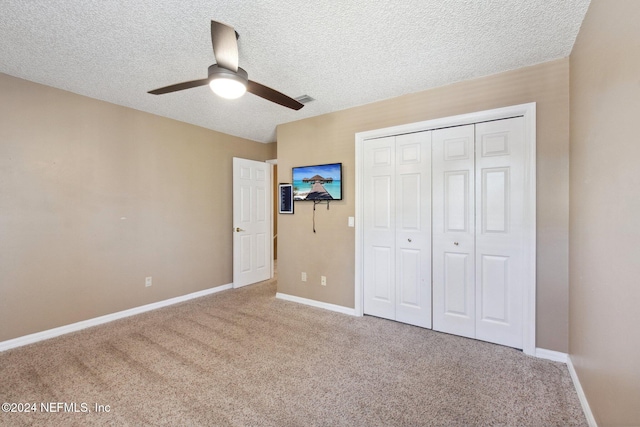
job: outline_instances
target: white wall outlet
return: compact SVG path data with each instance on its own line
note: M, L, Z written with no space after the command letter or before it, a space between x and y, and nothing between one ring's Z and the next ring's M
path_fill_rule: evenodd
M307 274L306 272L302 272L301 275L301 280L304 282L308 281L307 280Z
M146 277L145 280L145 287L149 287L152 286L152 277Z
M321 284L322 286L326 286L327 284L326 276L321 276Z

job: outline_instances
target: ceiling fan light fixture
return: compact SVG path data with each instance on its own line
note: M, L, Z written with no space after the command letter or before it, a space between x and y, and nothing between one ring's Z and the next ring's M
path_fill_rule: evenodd
M246 86L243 82L223 76L221 76L212 79L209 84L210 87L214 93L221 97L228 99L236 99L242 96L246 91Z
M248 75L245 70L239 67L237 71L232 71L214 64L215 65L210 66L208 71L210 82L209 80L209 85L212 91L219 96L228 99L236 99L242 96L247 91Z

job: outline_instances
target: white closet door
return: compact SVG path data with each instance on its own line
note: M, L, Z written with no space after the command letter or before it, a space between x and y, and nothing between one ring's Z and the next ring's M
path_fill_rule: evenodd
M523 222L524 218L524 119L520 117L476 124L476 338L517 348L523 348L523 274L525 270L523 253L525 243Z
M396 139L396 189L395 193L396 221L395 225L396 239L396 320L402 322L427 328L431 328L431 147L431 131L397 136Z
M364 275L364 313L423 327L431 327L431 257L430 166L431 162L430 143L430 131L367 141L364 152Z
M396 160L395 137L388 137L379 139L367 141L364 152L364 176L363 180L364 198L363 238L364 250L364 313L388 319L395 320L396 293L395 282L396 275L395 258L396 247L394 194L396 185L395 166Z
M474 124L433 131L432 141L433 217L433 329L440 331L473 338L475 334L475 220L474 190L475 186L474 159Z

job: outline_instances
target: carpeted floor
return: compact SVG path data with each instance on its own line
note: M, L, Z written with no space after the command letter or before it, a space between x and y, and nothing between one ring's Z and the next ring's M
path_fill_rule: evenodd
M529 357L516 350L367 316L358 318L275 299L275 280L236 290L228 291L85 330L0 354L0 401L37 404L29 413L0 413L0 425L52 425L305 426L587 426L566 365Z

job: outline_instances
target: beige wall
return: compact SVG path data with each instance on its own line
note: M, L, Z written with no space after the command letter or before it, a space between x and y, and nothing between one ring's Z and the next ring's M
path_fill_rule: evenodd
M537 347L563 352L568 352L568 241L569 59L563 59L544 64L451 85L278 126L278 181L291 182L291 167L320 163L343 162L344 174L344 200L331 203L329 212L320 204L316 212L316 235L312 230L312 203L296 202L294 215L279 215L278 291L284 293L348 307L354 307L354 266L355 236L354 229L347 226L348 216L355 216L355 133L373 129L537 101L537 246ZM304 283L299 279L302 271L308 272L309 281ZM320 286L320 275L327 275L327 287Z
M84 97L0 74L0 342L5 340L232 282L231 156L262 160L275 157L275 144L261 144ZM144 287L145 276L153 276L153 287Z
M571 56L571 112L570 273L570 356L592 411L600 426L640 426L640 137L636 129L640 116L640 1L611 1L593 0L579 34Z

